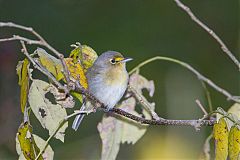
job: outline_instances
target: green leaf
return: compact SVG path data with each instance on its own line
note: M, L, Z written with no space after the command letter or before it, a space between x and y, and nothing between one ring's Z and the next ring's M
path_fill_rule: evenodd
M32 127L27 123L29 122L24 122L26 123L22 123L19 128L18 131L16 138L16 145L17 151L20 157L18 158L21 159L34 160L36 156L39 152L40 151L37 145L36 144L35 139L32 134ZM43 160L43 159L42 155L39 160Z
M20 97L20 104L22 113L24 113L25 107L27 102L27 98L29 89L29 74L31 74L29 69L29 65L30 65L28 60L26 57L23 61L19 61L17 66L16 68L17 74L19 78L18 84L21 86Z
M148 126L149 125L143 125L132 120L128 119L124 117L117 117L117 118L110 116L104 116L102 120L103 121L98 124L98 131L99 131L102 142L102 150L101 159L103 160L107 159L110 160L114 160L119 152L120 144L123 143L127 142L129 144L135 144L145 133ZM121 103L118 107L128 112L140 117L144 114L144 118L151 119L151 114L150 116L149 112L144 109L143 109L141 114L135 111L136 101L135 97L130 96L129 98L129 92L126 96L128 98L122 102ZM147 88L151 95L152 96L154 92L153 87L154 89L154 86L152 82L148 83L146 79L146 83L139 83L140 86L136 87L139 92L139 94L142 94L142 89ZM138 81L138 77L132 76L134 77L130 77L130 85L135 86L137 86L134 84L140 82ZM153 104L152 107L154 107Z
M229 140L228 138L229 144L229 149L228 147L229 156L230 160L236 160L240 159L240 131L239 129L236 125L232 127L229 133Z
M43 128L45 128L49 131L49 135L52 135L59 124L67 115L66 110L58 104L52 104L49 99L48 100L45 96L49 91L46 89L48 88L50 84L40 80L33 80L32 84L29 91L29 103L32 110L34 114L41 124ZM69 123L65 123L59 130L56 134L54 138L60 139L63 143L64 141L65 129L67 128L68 124Z
M227 124L223 117L221 118L218 123L214 125L213 130L213 136L215 140L215 152L216 160L226 160L228 155L228 133L229 135Z

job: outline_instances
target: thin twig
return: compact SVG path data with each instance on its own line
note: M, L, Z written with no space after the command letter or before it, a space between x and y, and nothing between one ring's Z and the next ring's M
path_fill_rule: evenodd
M213 125L215 121L211 120L202 120L204 121L198 120L169 120L165 119L155 120L150 120L140 117L134 115L117 108L114 108L111 110L110 111L116 114L124 116L138 122L143 124L162 125L187 125L194 126L196 129L196 126L203 125ZM75 87L71 88L70 89L77 92L82 94L89 98L92 102L96 104L95 106L97 106L101 108L106 109L107 107L92 95L89 91L85 89L80 85L78 81L76 81ZM155 57L146 61L145 62L140 64L135 68L131 71L132 73L136 70L137 70L142 66L154 60L155 59L159 59L159 57ZM43 68L37 67L37 69L47 76L53 81L56 81L56 78L50 75L52 74L48 72L44 72ZM33 64L36 63L30 56L27 56ZM188 65L184 63L179 61L178 63L182 64L184 66L188 66ZM198 73L198 72L190 67L187 67L191 70ZM169 59L173 60L173 59L165 57L164 59ZM160 57L161 60L164 57ZM173 61L177 61L179 60L175 60ZM28 55L30 54L25 54Z
M22 46L22 51L29 60L33 65L33 67L40 71L41 72L45 75L50 79L52 80L54 84L59 88L57 89L64 90L65 90L65 88L61 83L57 81L55 77L39 63L37 62L39 61L35 61L29 54L25 45L23 41L20 41Z
M144 124L161 125L168 125L166 124L173 125L187 125L194 126L197 124L199 124L199 120L165 120L159 119L161 120L148 120L131 114L120 109L113 108L115 109L111 110L111 111L115 113L126 117L136 121ZM99 104L96 106L100 106L101 108L106 109L107 107L98 100L90 93L85 89L77 82L75 88L71 89L85 95L86 96L93 101L93 102ZM55 77L51 76L51 74L47 72L43 72L45 71L41 68L40 67L36 67L37 69L47 76L53 81L56 81ZM139 65L134 69L130 72L133 72L138 69L145 64L150 63L148 62L153 61L153 59L150 59L146 61L145 60L144 64L142 63ZM205 125L213 125L213 122L215 121L210 121L207 120L200 122ZM30 56L27 56L28 54L25 55L28 57L33 64L36 63ZM30 41L27 39L22 39L21 37L21 40L25 40L28 42ZM158 59L160 57L154 57ZM188 64L183 63L186 65ZM197 72L196 70L193 71ZM55 52L57 52L56 49ZM32 41L31 39L30 42ZM44 44L39 44L42 45ZM38 65L33 65L36 66ZM168 59L167 57L166 59ZM176 59L175 61L177 61Z
M0 22L0 27L9 27L16 28L30 32L37 37L40 41L45 42L45 41L42 36L40 36L37 32L33 30L33 28L20 25L10 22Z
M169 61L180 65L186 68L196 75L198 78L200 80L204 82L213 88L217 91L221 93L225 96L226 96L228 100L231 100L240 103L240 99L238 97L231 94L229 92L222 88L217 85L209 79L198 72L198 71L188 64L179 60L167 57L160 56L156 56L156 57L151 58L147 60L146 60L138 65L129 72L131 74L138 70L143 66L153 61L160 60Z
M32 32L35 35L40 39L40 41L32 40L25 38L26 37L14 36L13 38L5 39L0 40L0 42L3 41L16 40L20 40L21 44L22 44L23 50L24 53L36 69L40 71L45 75L51 80L56 83L57 86L61 88L65 88L63 85L58 82L54 76L49 72L30 56L23 41L27 42L29 44L36 44L44 46L50 50L57 56L64 61L62 63L63 67L65 62L62 55L56 50L49 45L43 38L30 28L25 27L11 23L1 23L0 21L0 27L2 26L6 26L18 28L28 31ZM126 117L135 121L139 123L145 124L156 125L179 125L192 126L196 129L203 125L210 126L212 126L215 122L215 120L170 120L166 119L152 120L146 119L132 114L117 108L113 108L108 112L112 112L115 114ZM87 90L82 87L79 83L77 80L74 87L68 88L70 92L71 91L75 91L84 95L93 103L95 103L95 106L98 107L102 108L106 110L108 106L106 106L96 98ZM66 122L69 118L75 116L73 115L82 114L84 113L78 112L74 113L63 120L61 122L52 135L48 138L44 147L40 152L37 157L36 159L38 159L40 155L44 152L47 147L49 142L51 139L57 132ZM65 75L65 76L69 78L69 74L68 71L64 71ZM138 70L143 64L141 64L134 70ZM149 59L145 63L153 60ZM196 72L198 71L192 70Z
M191 18L194 22L195 22L202 28L210 34L217 42L221 47L222 51L227 54L230 59L237 65L239 72L240 70L240 64L236 57L233 54L227 47L225 44L215 32L202 22L195 16L189 7L184 4L179 0L173 0L176 2L177 6L184 10Z
M150 112L153 118L153 119L157 120L164 119L158 116L158 115L154 110L151 104L149 104L149 102L144 98L146 97L144 97L136 91L133 87L129 85L128 87L129 91L133 93L134 97L141 103L139 104L143 104L141 105Z
M212 112L213 110L212 102L210 93L205 83L205 82L202 81L202 85L205 91L206 96L209 108L209 112Z
M113 108L109 110L109 111L114 113L118 115L122 115L123 116L131 119L137 122L142 124L159 125L182 125L191 126L195 127L199 125L202 126L202 125L211 126L215 123L215 120L171 120L167 119L151 120L136 116L132 114L118 108ZM86 96L100 108L107 109L107 106L106 106L100 101L96 98L87 90L81 87L79 89L79 85L76 84L75 89L76 92L83 94ZM78 83L77 81L76 83Z
M24 41L28 44L34 45L32 44L38 45L42 45L40 46L44 45L40 42L42 41L34 40L30 39L16 35L12 35L14 36L9 38L0 39L0 42L15 41L15 40Z
M204 114L204 117L208 116L208 113L207 112L199 100L198 99L195 101Z
M39 39L39 41L35 40L31 40L23 37L18 36L14 36L11 38L7 38L8 41L13 40L21 39L21 40L25 41L29 44L37 44L43 46L44 46L54 53L61 61L61 62L63 66L63 73L64 77L68 83L67 83L68 85L70 81L70 77L68 69L65 61L64 60L64 56L54 48L50 45L47 42L42 36L37 33L34 29L30 27L26 27L21 25L10 22L0 22L0 27L10 27L19 29L24 30L30 32L34 35ZM3 39L1 39L0 42L5 40Z
M39 160L38 159L44 152L49 144L49 142L56 134L65 123L71 118L79 114L88 114L92 112L90 111L77 111L73 113L64 118L59 124L55 130L52 134L52 135L49 136L44 145L44 146L39 152L36 158L35 159L35 160Z

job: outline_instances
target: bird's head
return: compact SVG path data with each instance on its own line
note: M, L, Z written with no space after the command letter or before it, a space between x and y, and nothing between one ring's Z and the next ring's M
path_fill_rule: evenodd
M126 62L130 61L133 59L131 58L124 58L122 54L118 52L114 51L109 51L105 52L99 56L95 62L95 66L96 65L102 68L109 69L125 69L125 66Z

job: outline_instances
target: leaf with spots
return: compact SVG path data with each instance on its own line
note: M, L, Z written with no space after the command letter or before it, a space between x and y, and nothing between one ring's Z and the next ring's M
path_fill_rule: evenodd
M19 78L18 84L21 86L20 97L20 104L22 113L24 113L25 107L27 102L27 98L29 89L29 77L31 73L28 72L31 72L29 68L29 62L27 58L26 57L23 61L19 61L17 66L16 68L17 74Z
M82 86L86 89L88 88L87 78L86 77L83 69L80 63L79 62L75 63L74 63L72 58L66 58L65 60L69 71L72 78L70 79L79 81ZM75 97L82 103L82 95L74 91L71 91L71 95L73 95Z
M40 150L36 144L39 144L37 143L36 143L35 139L32 134L32 128L28 122L24 122L26 123L22 123L19 128L18 131L16 138L16 148L19 155L19 159L21 159L34 160L36 156L39 152ZM42 155L39 159L39 160L43 160L43 159Z
M72 58L66 58L65 61L67 66L70 73L70 76L76 80L80 81L80 83L86 90L88 87L87 80L84 72L82 67L80 63L74 63Z
M48 87L51 85L41 80L33 80L29 92L29 103L32 110L34 114L41 124L43 128L45 128L49 131L49 135L52 135L59 124L67 115L66 111L62 106L58 104L53 104L47 97L46 99L46 94L49 92ZM68 124L69 123L65 123L59 130L56 134L54 138L60 139L63 143L64 141L65 129L67 128Z
M228 133L229 135L227 124L223 117L218 121L219 122L215 124L213 128L213 136L215 140L215 154L216 160L226 160L228 155Z
M72 50L69 56L71 58L73 58L73 62L75 63L80 62L82 67L83 67L84 71L85 72L86 72L88 68L92 66L94 62L97 58L98 56L96 52L90 47L86 45L82 45L78 43L75 44L77 45L72 45L76 48Z
M98 57L96 52L90 47L86 45L81 45L80 43L76 43L76 45L72 45L75 47L71 52L69 56L71 58L67 58L66 61L67 65L72 76L75 80L80 80L80 84L85 88L88 88L87 81L85 74L88 68L92 66L94 62L97 58ZM71 94L75 97L82 103L82 95L76 92L72 91L71 90Z
M236 125L232 127L229 133L229 140L228 138L229 144L229 149L228 147L229 156L230 160L236 160L240 159L240 131L237 125Z

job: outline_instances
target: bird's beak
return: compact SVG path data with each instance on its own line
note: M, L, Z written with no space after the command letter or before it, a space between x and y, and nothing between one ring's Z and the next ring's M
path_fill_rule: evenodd
M125 57L127 58L122 59L121 62L123 63L133 60L133 58Z

